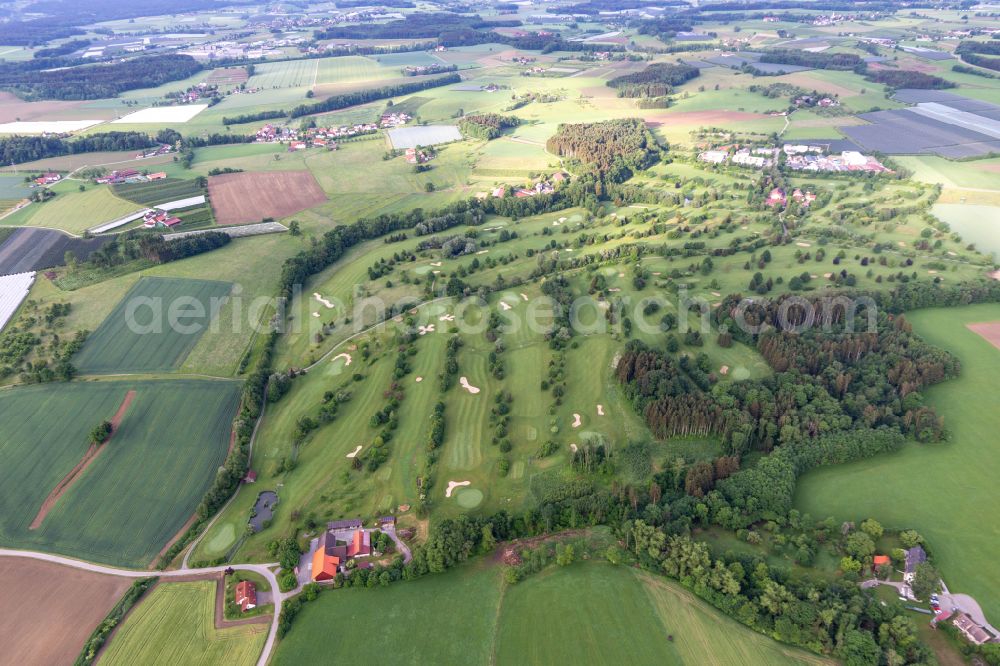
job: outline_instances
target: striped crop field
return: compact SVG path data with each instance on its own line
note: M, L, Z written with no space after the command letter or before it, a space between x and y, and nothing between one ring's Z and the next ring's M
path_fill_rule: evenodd
M160 372L174 370L182 364L228 296L232 285L227 282L173 278L144 277L130 290L91 336L73 361L81 372L95 374L138 372ZM171 310L184 313L180 318L171 316Z
M0 545L42 550L123 566L147 566L190 517L226 455L239 389L239 382L190 380L79 382L18 387L1 393L0 405L0 505L20 507L24 510L0 512ZM88 433L103 420L112 420L130 392L134 392L112 437L78 470L88 451ZM55 502L49 504L55 488L67 486ZM38 521L44 505L49 511Z

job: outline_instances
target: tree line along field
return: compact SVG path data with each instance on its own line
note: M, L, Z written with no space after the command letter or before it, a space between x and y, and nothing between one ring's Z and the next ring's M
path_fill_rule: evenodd
M78 192L79 183L64 182L50 187L57 195L50 200L42 203L32 203L0 221L2 225L33 226L59 229L81 236L87 229L141 210L141 206L115 196L108 186L100 186L88 185L84 192Z
M44 550L120 566L145 567L190 517L225 456L238 397L239 383L222 381L171 380L167 381L105 381L19 387L0 396L0 496L6 506L20 506L23 510L0 515L0 541L4 546ZM89 433L98 423L115 415L128 390L136 393L113 437L58 500L36 530L28 529L47 496L85 455Z
M960 377L927 389L925 398L943 415L951 440L937 445L910 445L899 453L811 472L802 478L795 500L800 510L851 520L863 515L876 515L888 525L911 525L927 537L945 580L952 589L973 592L988 617L1000 617L1000 569L993 555L1000 533L995 525L982 519L996 503L994 482L1000 468L993 444L1000 421L997 411L983 408L995 391L996 376L1000 369L1000 350L966 327L970 323L1000 321L1000 306L993 304L944 309L928 309L906 314L915 331L930 343L956 354L963 364Z
M73 361L81 372L99 374L170 371L179 368L229 296L233 284L226 282L170 278L145 277L138 281L88 339ZM184 316L177 320L178 325L170 325L171 311L183 312Z
M210 664L228 663L238 666L250 666L256 662L267 637L268 624L247 624L219 629L215 625L215 609L216 581L205 581L161 583L148 593L126 618L104 650L100 660L102 664L126 666L141 663Z
M826 664L825 660L779 645L724 617L675 583L644 573L599 562L582 562L563 568L551 568L511 586L503 582L497 567L480 560L442 576L435 575L387 589L362 590L346 589L324 594L303 609L293 631L281 642L274 656L274 664L294 664L317 659L331 651L345 659L361 659L375 643L392 663L424 662L482 664L621 663L789 664L798 663ZM354 632L333 632L326 643L314 638L337 619L366 630ZM465 621L438 623L433 632L425 631L428 617L463 617Z

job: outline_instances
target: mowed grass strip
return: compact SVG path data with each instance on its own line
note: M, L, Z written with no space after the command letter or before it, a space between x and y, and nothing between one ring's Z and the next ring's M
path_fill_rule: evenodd
M42 550L123 566L147 566L193 513L226 453L239 390L239 382L190 380L69 383L17 388L0 394L0 505L20 510L0 512L0 545ZM27 529L48 493L82 458L88 447L88 432L103 419L111 419L129 389L137 392L117 431L101 453L60 498L37 530Z
M169 371L179 368L228 296L232 286L229 282L172 278L144 277L130 290L87 341L74 359L74 364L82 373L101 374Z
M101 660L104 666L144 664L228 664L234 666L249 666L255 663L266 639L268 624L250 624L216 630L214 623L215 607L215 580L160 584L132 612L108 645Z
M272 662L277 665L319 662L332 653L345 663L364 659L374 645L379 646L381 661L387 664L467 664L471 665L588 664L712 664L775 665L829 662L808 653L784 646L727 618L670 580L601 562L581 562L564 568L552 567L513 586L504 586L499 568L481 560L452 571L385 588L366 590L345 589L325 594L305 607L288 636L280 643ZM461 622L435 622L428 632L428 618L463 618ZM328 631L332 624L355 628L351 631Z

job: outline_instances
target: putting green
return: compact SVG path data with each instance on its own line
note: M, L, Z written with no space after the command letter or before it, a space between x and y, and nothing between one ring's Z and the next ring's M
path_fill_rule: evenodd
M235 526L231 523L227 523L220 528L217 534L212 537L205 545L206 551L213 553L223 553L236 541L236 531Z
M463 508L470 509L474 508L480 505L484 497L483 492L477 489L471 488L465 488L460 490L455 494L457 503Z

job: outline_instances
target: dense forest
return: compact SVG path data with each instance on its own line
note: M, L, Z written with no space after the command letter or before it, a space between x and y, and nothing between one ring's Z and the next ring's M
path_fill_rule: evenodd
M679 85L698 76L700 72L698 68L687 64L655 63L638 72L622 75L608 80L606 85L617 90L619 97L637 98L642 97L660 97L670 94L674 86Z
M459 129L464 136L488 140L494 139L500 136L503 130L518 126L520 121L516 116L509 116L493 113L467 115L460 120L458 125Z
M936 76L910 70L869 70L865 78L870 81L888 86L892 88L933 89L955 88L956 84Z
M114 97L125 91L156 86L173 81L189 77L201 70L201 65L190 56L172 54L140 57L118 62L65 67L65 63L60 59L43 59L21 63L0 63L0 89L8 90L28 101L47 99L64 100L84 100ZM40 66L51 66L64 68L40 70ZM52 65L51 60L55 60L59 65Z
M446 12L421 12L409 14L405 18L382 23L375 23L326 28L315 33L315 38L319 40L336 39L394 39L437 38L446 33L454 31L492 29L500 27L518 27L522 25L521 21L514 19L488 21L477 15L470 16Z
M685 357L678 359L633 342L625 351L616 374L637 410L643 414L656 436L715 435L721 437L731 454L741 456L752 450L768 451L779 445L804 442L841 431L889 427L927 442L940 440L944 434L943 422L924 402L921 392L925 387L957 375L960 363L953 356L927 344L912 334L904 317L870 313L877 324L876 331L856 332L846 324L849 312L818 299L811 302L811 312L798 305L789 309L793 325L829 317L835 332L823 333L817 326L800 334L778 331L778 314L784 301L783 297L766 306L738 314L751 326L763 327L766 331L756 336L728 334L754 344L776 373L770 378L712 387L718 379L711 370ZM741 297L727 296L717 312L718 323L730 331L740 331L735 318ZM861 310L859 321L868 322L869 311Z
M659 160L661 149L641 119L630 118L580 124L560 124L555 135L548 139L546 148L549 152L578 162L586 168L592 168L605 179L615 183L625 182L635 171L644 170Z
M777 49L764 52L758 62L801 66L818 69L841 70L863 70L866 66L865 61L857 54L843 53L810 52L796 49Z
M158 144L144 132L130 131L126 132L116 131L83 136L73 139L66 139L54 137L30 136L12 136L0 138L0 163L7 165L17 164L62 155L95 152L137 150L153 147Z
M995 57L1000 55L1000 41L995 40L986 42L964 41L961 42L955 51L964 62L977 66L996 71L1000 71L1000 57Z

